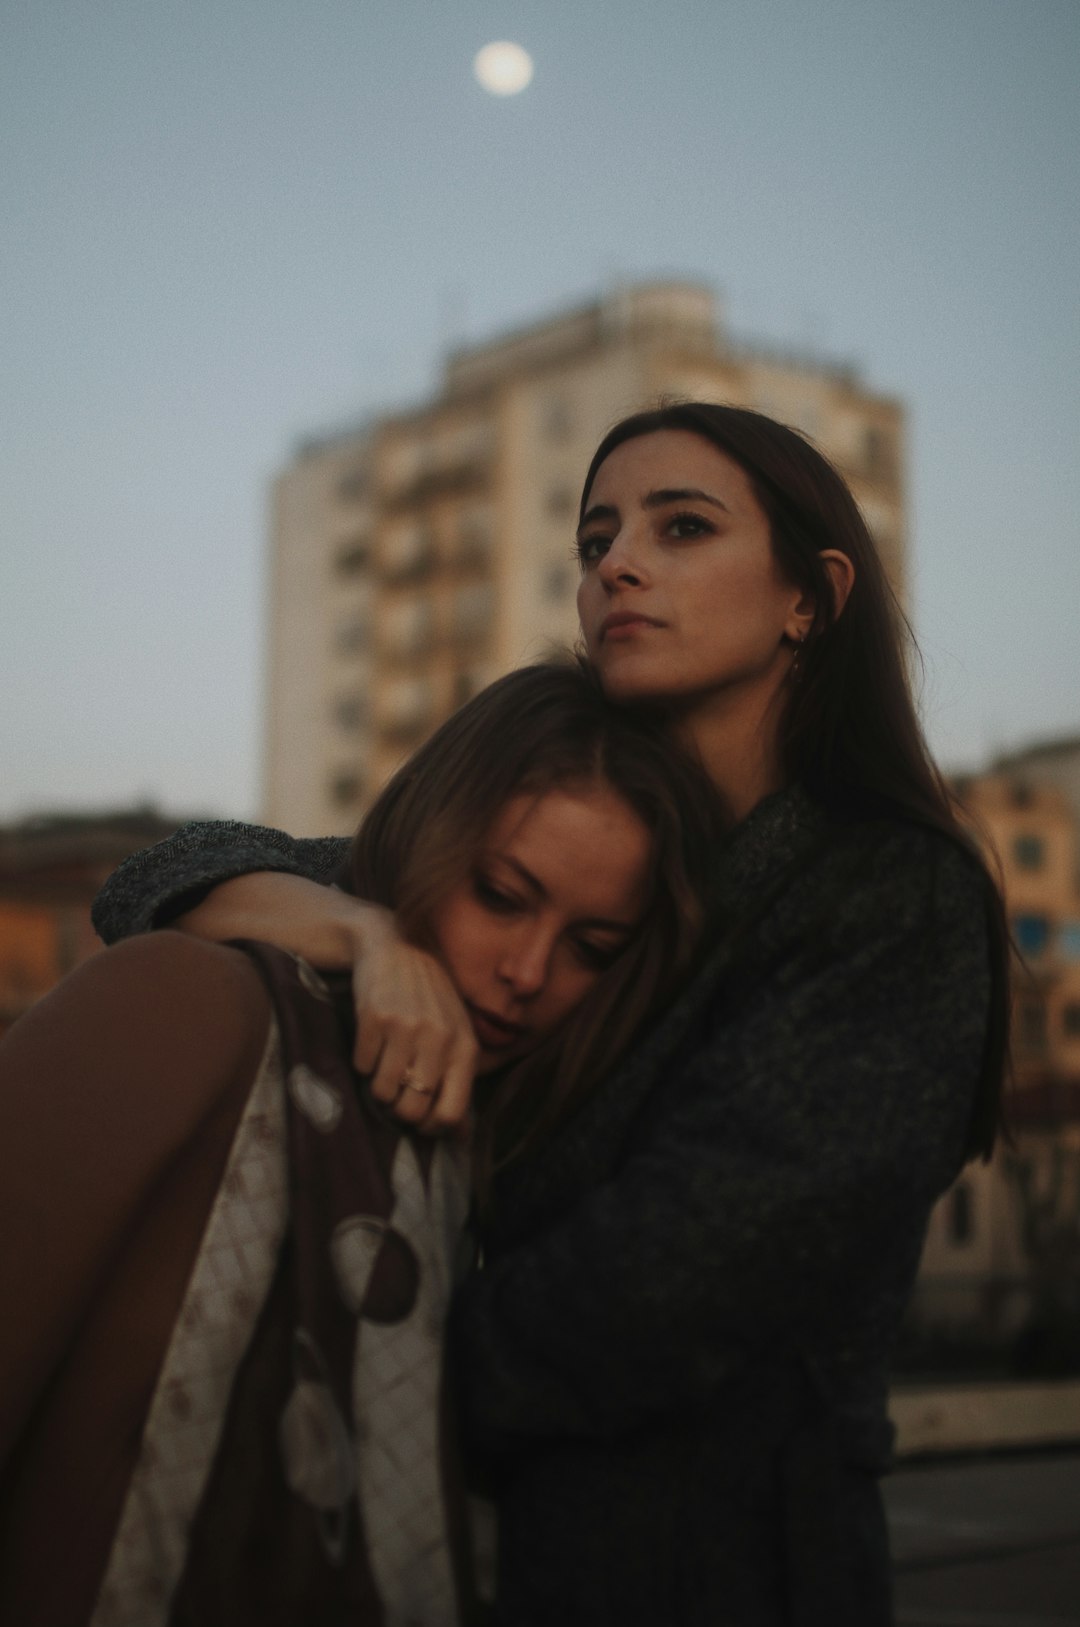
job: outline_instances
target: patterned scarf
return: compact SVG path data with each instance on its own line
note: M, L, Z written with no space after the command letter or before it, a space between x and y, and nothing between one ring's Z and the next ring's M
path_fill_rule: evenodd
M354 1034L347 988L267 944L243 943L269 987L280 1036L286 1093L289 1223L267 1300L233 1385L222 1436L191 1530L187 1558L167 1619L171 1627L455 1627L475 1615L463 1496L444 1383L443 1328L469 1200L464 1153L452 1143L409 1135L373 1101L350 1065Z

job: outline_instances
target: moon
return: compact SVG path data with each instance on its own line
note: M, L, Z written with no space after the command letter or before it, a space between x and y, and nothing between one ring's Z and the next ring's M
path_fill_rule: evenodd
M475 77L483 88L493 95L506 97L520 93L528 86L533 76L533 62L528 52L519 44L508 41L495 41L484 46L475 57L473 67Z

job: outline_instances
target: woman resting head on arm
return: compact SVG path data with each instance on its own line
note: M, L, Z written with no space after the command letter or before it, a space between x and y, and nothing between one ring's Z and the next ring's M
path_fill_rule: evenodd
M357 1623L403 1614L450 1624L469 1608L454 1458L444 1458L440 1410L441 1326L467 1198L461 1144L418 1138L375 1103L350 1068L351 1015L302 961L254 943L247 953L167 932L127 942L91 960L15 1026L0 1049L0 1288L7 1315L0 1370L0 1619L35 1623L292 1622L346 1609ZM718 815L707 781L658 731L609 706L590 674L551 664L511 674L461 711L409 762L375 805L353 845L352 885L399 911L407 933L439 961L473 1021L485 1092L478 1133L487 1169L545 1131L614 1060L639 1022L685 971L700 921ZM422 1103L431 1086L410 1068L397 1091ZM397 1398L406 1374L411 1387L404 1419Z
M722 804L693 758L671 742L660 723L610 705L590 668L558 663L519 670L494 683L445 723L386 787L353 839L347 887L354 897L393 909L399 933L447 967L476 1037L479 1075L490 1078L474 1140L483 1171L523 1139L531 1144L567 1114L683 981L707 914L714 859L727 825ZM631 931L603 915L601 890L613 861L625 849L644 878L634 894L639 922ZM557 937L560 890L578 905L578 917ZM412 1053L409 1076L426 1071Z

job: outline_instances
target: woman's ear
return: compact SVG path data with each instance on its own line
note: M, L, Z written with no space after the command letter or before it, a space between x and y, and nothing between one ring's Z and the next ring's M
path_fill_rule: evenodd
M855 568L849 556L839 550L830 549L819 552L818 558L822 562L829 577L832 591L834 617L839 618L845 607L855 580Z
M845 607L855 579L854 567L850 558L839 550L828 549L819 552L818 557L822 563L829 581L833 602L834 619L839 618ZM815 599L809 592L800 592L798 598L791 606L788 621L784 629L784 638L787 643L797 646L802 644L813 624L815 613Z

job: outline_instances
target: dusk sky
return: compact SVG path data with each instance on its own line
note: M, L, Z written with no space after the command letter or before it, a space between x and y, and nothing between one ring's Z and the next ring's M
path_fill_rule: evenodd
M926 663L922 705L931 741L947 767L975 767L997 750L1080 729L1080 6L1073 0L568 0L440 4L427 0L0 0L0 372L0 820L45 810L117 808L152 799L164 810L252 817L259 807L267 482L302 437L419 399L435 385L444 351L594 299L620 282L679 276L714 286L732 335L857 363L866 384L906 402L914 620ZM471 74L476 50L496 38L520 41L535 61L533 83L513 98L488 95Z

